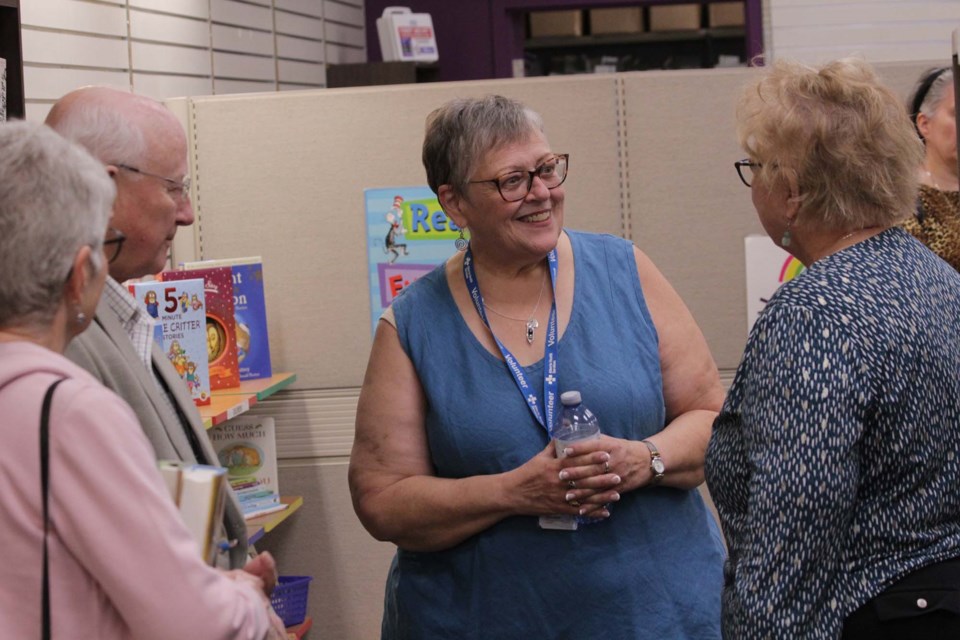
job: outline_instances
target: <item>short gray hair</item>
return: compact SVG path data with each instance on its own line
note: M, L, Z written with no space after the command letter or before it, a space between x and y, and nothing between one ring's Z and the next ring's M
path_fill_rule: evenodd
M911 110L911 118L915 126L918 115L922 113L928 118L932 117L943 100L948 89L953 90L953 73L951 67L927 69L921 76L910 95L908 106ZM930 83L930 78L935 77ZM919 127L916 132L919 134ZM919 95L922 91L924 95Z
M95 269L103 266L102 244L115 196L115 187L103 165L78 146L69 142L45 126L26 122L10 122L0 126L0 274L0 327L49 322L61 301L65 283L78 250L84 246L91 246Z
M430 188L436 193L441 185L449 184L460 194L465 192L472 169L485 153L506 144L522 141L534 132L544 133L543 121L539 114L517 101L498 95L490 95L479 98L459 98L450 101L434 111L427 118L422 158Z

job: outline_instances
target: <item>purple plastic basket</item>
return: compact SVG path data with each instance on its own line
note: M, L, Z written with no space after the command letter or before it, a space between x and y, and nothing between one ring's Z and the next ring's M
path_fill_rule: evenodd
M306 616L309 583L313 578L308 576L280 576L271 597L271 603L273 608L287 627L297 625L303 622Z

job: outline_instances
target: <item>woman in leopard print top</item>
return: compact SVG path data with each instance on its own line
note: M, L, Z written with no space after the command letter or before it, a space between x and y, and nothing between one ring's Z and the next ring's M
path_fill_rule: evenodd
M922 75L910 101L911 117L917 131L925 146L925 159L919 170L920 189L915 216L905 221L903 227L960 272L960 194L958 190L958 170L953 73L948 67L930 69Z

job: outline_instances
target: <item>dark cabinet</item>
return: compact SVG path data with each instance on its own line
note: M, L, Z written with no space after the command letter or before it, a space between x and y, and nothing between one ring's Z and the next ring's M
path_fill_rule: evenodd
M22 119L25 115L25 106L22 64L22 50L20 29L19 0L0 0L0 57L6 61L6 86L7 118L15 118Z

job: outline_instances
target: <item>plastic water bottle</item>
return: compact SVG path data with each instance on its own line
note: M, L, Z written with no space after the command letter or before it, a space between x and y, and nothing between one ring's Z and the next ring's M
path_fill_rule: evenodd
M600 438L601 433L598 419L587 407L583 405L580 391L568 391L561 394L561 403L563 407L560 422L554 433L554 441L557 458L567 457L563 450L575 443ZM580 520L577 516L565 515L542 516L539 520L539 526L544 529L577 530Z
M561 394L561 403L563 407L559 426L554 433L554 440L558 459L565 457L564 449L576 442L600 438L601 433L598 419L582 402L580 391L568 391Z

